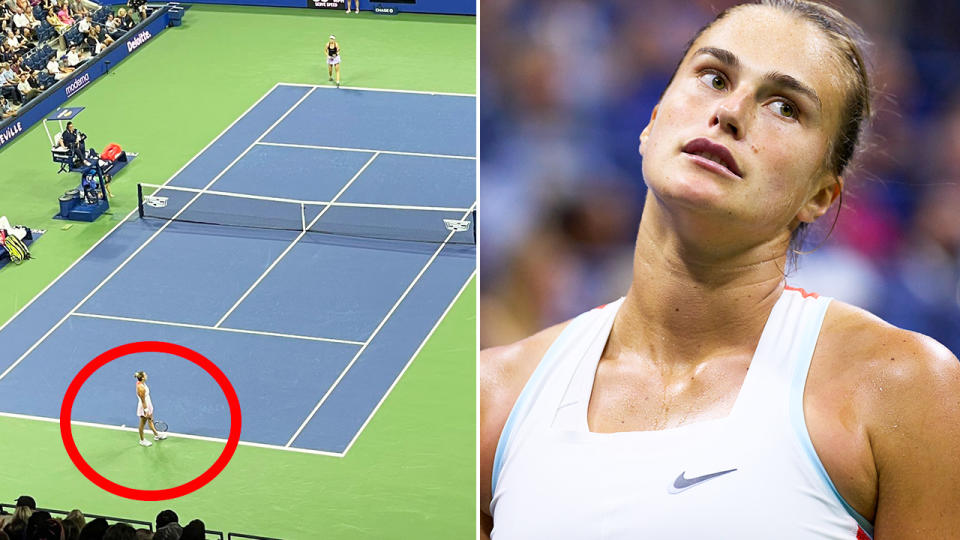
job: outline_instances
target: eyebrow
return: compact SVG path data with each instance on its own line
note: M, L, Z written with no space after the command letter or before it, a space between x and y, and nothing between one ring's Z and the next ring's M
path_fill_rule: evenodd
M804 95L815 103L818 110L822 110L822 103L817 93L811 88L793 76L776 71L764 73L763 80L772 84L795 92ZM737 56L729 50L713 47L702 47L697 50L693 56L705 55L712 56L722 63L733 68L738 69L742 67L742 64Z

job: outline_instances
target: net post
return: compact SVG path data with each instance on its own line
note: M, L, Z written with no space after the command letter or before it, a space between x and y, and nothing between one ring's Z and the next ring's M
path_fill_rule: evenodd
M306 204L301 202L300 204L301 214L301 229L304 234L307 230L307 224L305 214L305 210Z
M144 218L143 199L143 191L142 184L138 182L137 186L138 198L138 210L140 218L142 219Z
M476 244L477 242L477 211L475 208L471 213L472 221L472 225L473 243Z

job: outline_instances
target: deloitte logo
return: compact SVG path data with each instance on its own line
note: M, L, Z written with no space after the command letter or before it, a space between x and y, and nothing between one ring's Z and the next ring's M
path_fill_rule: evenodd
M149 31L145 30L139 34L135 37L126 43L128 53L133 51L151 38L153 36Z
M70 97L89 83L91 79L89 72L83 74L83 75L70 83L66 88L66 96Z

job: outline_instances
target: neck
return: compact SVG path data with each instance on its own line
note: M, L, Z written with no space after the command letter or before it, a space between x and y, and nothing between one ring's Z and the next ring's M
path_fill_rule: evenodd
M759 244L736 246L728 244L719 249L714 241L703 242L702 235L693 241L686 240L677 226L652 198L648 199L639 230L635 249L632 284L614 325L608 345L608 352L635 355L663 366L672 365L692 367L711 357L736 355L751 356L767 319L784 286L785 246L789 239L779 237Z

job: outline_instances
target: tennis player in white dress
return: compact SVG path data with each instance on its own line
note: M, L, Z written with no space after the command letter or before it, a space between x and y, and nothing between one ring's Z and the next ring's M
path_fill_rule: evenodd
M154 440L162 440L166 438L166 434L159 434L155 426L153 418L154 408L150 396L149 388L146 383L147 379L147 374L141 371L134 374L137 380L136 387L138 399L137 414L139 421L139 426L140 446L148 447L153 444L144 438L144 427L149 421L149 425L154 434Z

